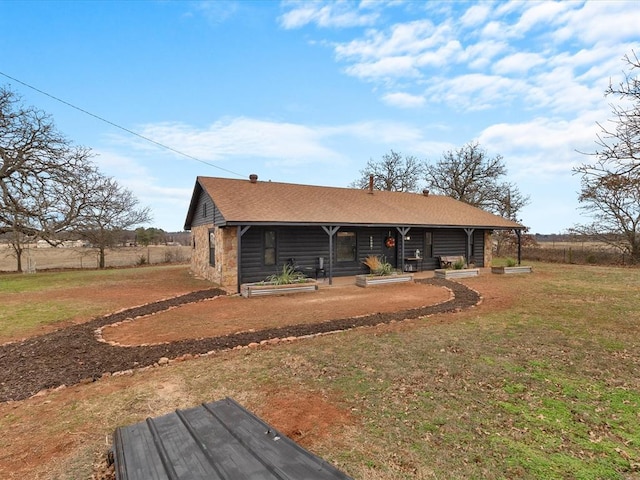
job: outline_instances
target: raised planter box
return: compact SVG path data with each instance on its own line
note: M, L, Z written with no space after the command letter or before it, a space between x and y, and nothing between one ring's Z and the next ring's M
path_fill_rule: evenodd
M506 266L492 266L491 269L492 273L501 274L509 274L530 273L533 271L531 266L514 266L510 267Z
M469 269L435 269L435 277L438 278L452 279L459 278L472 277L479 276L479 268L471 268Z
M314 279L303 283L286 284L276 285L262 282L256 283L241 284L241 292L242 296L247 297L290 294L304 292L312 292L318 290L318 284Z
M372 275L365 274L361 275L356 275L356 286L365 287L406 282L413 281L413 274L402 274L382 275L384 276L376 275Z

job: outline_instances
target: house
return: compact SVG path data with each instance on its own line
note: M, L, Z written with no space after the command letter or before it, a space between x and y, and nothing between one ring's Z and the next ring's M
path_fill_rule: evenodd
M463 256L478 267L489 266L491 262L492 230L515 230L519 237L524 226L445 196L431 195L426 190L422 193L392 192L370 189L355 189L292 184L258 180L257 174L248 179L234 179L199 176L196 181L184 227L192 233L191 269L194 274L219 284L227 290L238 292L242 283L260 281L281 270L284 264L291 263L312 276L346 276L369 272L363 261L369 255L382 256L396 268L407 270L439 268L439 256Z

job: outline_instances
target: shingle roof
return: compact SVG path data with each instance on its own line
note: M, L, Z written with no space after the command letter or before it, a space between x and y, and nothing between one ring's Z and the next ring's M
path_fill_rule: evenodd
M323 480L351 480L351 478L320 458L307 451L245 409L231 398L221 400L185 410L177 410L173 413L116 429L114 433L114 460L117 480L237 480L241 479L262 480L290 479Z
M523 229L522 225L445 196L383 191L293 184L265 181L256 181L199 176L185 226L189 230L196 198L201 189L209 195L228 224L255 223L273 223L339 225L388 225L485 228L496 229Z

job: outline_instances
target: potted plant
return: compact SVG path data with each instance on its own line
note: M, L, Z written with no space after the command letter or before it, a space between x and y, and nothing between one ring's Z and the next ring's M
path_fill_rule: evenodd
M405 282L413 280L413 274L402 274L397 272L390 263L383 261L379 256L367 256L363 262L369 269L370 273L356 276L356 286L366 287L376 285L395 283Z
M301 272L297 271L293 265L285 264L279 273L271 275L261 282L251 283L246 283L241 285L241 293L243 297L261 296L294 293L315 291L319 288L316 281L308 278Z
M435 278L444 278L448 279L455 278L460 278L478 276L479 274L479 268L470 268L466 261L464 256L459 256L456 260L452 262L450 267L437 269L435 271Z
M505 262L507 264L502 266L492 266L491 269L492 273L501 274L533 273L532 267L530 266L517 265L517 261L512 258L507 258Z

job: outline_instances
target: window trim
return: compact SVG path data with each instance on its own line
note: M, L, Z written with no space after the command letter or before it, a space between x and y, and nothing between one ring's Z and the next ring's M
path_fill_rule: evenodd
M215 246L216 236L216 232L215 228L208 230L209 250L209 264L210 266L214 266L216 265L215 256L216 250Z
M274 229L264 229L262 237L262 262L263 266L272 266L277 265L278 252L277 245L277 231ZM273 263L267 263L267 248L273 249ZM273 234L273 247L267 247L267 237L269 234Z
M341 230L336 233L335 251L336 259L336 263L345 264L352 263L357 263L358 255L358 235L356 230ZM353 236L353 254L351 258L347 259L340 259L339 241L339 237L346 235Z

